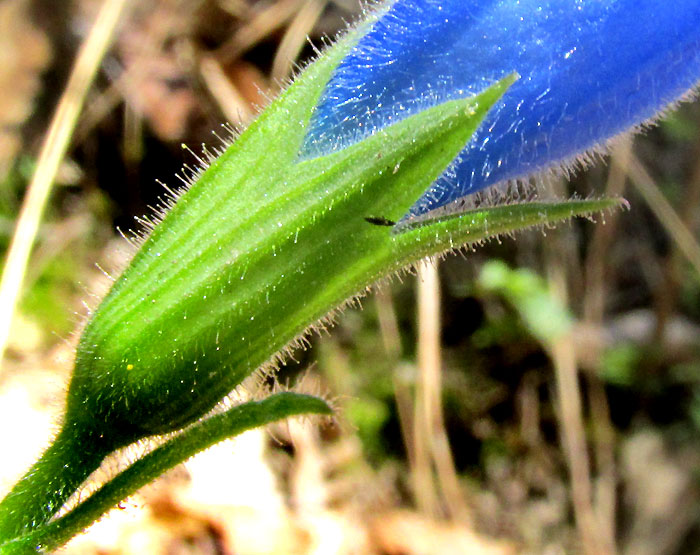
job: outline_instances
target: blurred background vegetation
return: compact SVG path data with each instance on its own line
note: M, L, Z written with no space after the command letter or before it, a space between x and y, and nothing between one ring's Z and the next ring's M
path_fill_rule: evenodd
M311 337L311 346L280 370L280 382L302 379L338 399L338 421L321 427L295 422L245 436L197 458L126 503L66 549L70 553L590 553L671 554L700 553L700 253L697 241L700 200L700 103L686 103L640 137L615 142L609 161L540 188L540 196L625 195L632 209L552 229L532 231L464 251L394 279L339 317L332 331ZM44 446L54 427L79 325L107 273L122 266L130 251L114 229L131 230L164 193L157 179L177 188L180 167L198 162L180 146L219 145L223 121L243 128L318 47L360 14L357 0L149 0L129 3L86 99L41 221L0 372L1 491L5 491ZM2 0L0 12L0 249L6 251L49 124L101 1Z

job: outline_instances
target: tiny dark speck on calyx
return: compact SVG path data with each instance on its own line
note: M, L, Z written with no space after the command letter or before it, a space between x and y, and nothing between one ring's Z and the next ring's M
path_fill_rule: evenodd
M374 225L380 226L393 227L396 223L395 221L388 219L384 217L378 217L370 216L364 218L367 222Z

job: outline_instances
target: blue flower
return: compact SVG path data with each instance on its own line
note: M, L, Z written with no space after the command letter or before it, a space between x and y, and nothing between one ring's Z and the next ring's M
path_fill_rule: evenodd
M684 97L700 79L700 0L457 0L397 0L388 6L336 71L319 104L302 154L310 158L346 146L390 123L439 102L475 94L515 70L522 78L510 89L454 163L414 205L408 215L417 216L493 185L527 177L550 168L570 165L583 153L604 145L609 139L654 118L663 108Z

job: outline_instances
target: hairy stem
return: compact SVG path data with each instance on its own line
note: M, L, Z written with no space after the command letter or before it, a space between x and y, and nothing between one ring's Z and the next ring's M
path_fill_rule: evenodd
M14 538L29 530L46 523L99 465L110 449L99 438L87 437L82 433L76 433L74 427L68 427L63 429L43 455L0 503L0 539Z

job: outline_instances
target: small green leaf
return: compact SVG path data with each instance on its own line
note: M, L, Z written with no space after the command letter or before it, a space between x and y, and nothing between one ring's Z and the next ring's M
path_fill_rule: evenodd
M545 345L550 345L562 336L570 331L573 325L573 318L563 305L554 298L543 280L538 275L527 269L511 269L503 261L490 261L484 265L478 280L480 286L489 291L494 291L503 295L518 311L531 333Z
M272 395L261 401L245 403L195 424L143 457L107 483L72 511L50 523L39 527L29 534L0 544L0 553L9 554L35 553L39 551L50 551L59 547L69 539L87 527L103 514L127 497L168 470L218 442L258 427L289 417L308 414L330 415L332 411L324 401L316 397L287 392Z
M642 359L643 355L643 350L631 343L619 343L603 351L601 359L601 372L600 377L606 382L617 386L626 387L630 387L634 385L637 377L637 370Z

